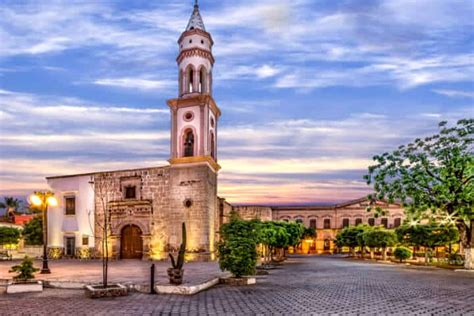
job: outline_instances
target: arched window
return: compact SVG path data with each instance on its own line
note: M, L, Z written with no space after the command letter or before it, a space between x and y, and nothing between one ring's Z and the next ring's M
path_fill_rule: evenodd
M215 160L216 160L215 149L215 144L214 133L211 133L211 145L210 143L211 149L211 157Z
M326 218L326 220L325 218L323 222L324 226L323 225L324 229L330 229L330 219Z
M310 228L316 229L316 223L317 225L316 219L310 219Z
M198 91L201 93L205 93L206 91L206 83L205 85L206 79L206 75L205 71L206 71L204 67L203 66L200 70L199 77L199 84Z
M374 226L375 224L375 219L374 218L370 218L368 219L368 223L370 226Z
M401 224L401 218L395 218L394 223L394 227L399 227Z
M184 157L190 157L194 156L194 134L192 130L188 130L185 132L184 141Z
M188 73L188 78L187 82L188 84L187 91L190 93L194 92L193 91L193 84L194 72L192 68L190 66Z
M342 225L343 229L344 228L349 226L349 219L347 218L343 218Z
M356 226L360 224L362 224L362 218L356 218L355 223Z

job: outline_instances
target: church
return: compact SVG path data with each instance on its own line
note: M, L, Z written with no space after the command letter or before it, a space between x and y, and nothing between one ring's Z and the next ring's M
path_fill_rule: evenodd
M365 223L390 227L399 225L404 212L399 205L386 205L390 215L375 222L375 218L365 211L367 205L365 199L331 206L298 207L234 206L217 196L218 174L220 167L218 163L218 129L221 112L212 95L214 57L212 53L213 41L211 34L206 31L197 2L185 30L178 39L179 51L177 60L179 74L178 87L178 97L167 101L171 118L171 137L169 166L98 172L74 175L46 177L47 183L59 201L58 206L48 210L48 245L50 258L69 257L95 257L102 249L103 218L108 215L109 225L109 252L112 257L119 259L145 258L158 259L166 258L168 253L179 248L181 241L181 223L185 222L187 231L187 252L190 260L208 260L213 258L220 225L228 220L231 211L236 211L244 218L259 218L263 220L295 220L318 230L318 236L301 251L308 252L332 252L334 248L333 240L338 229L351 224Z

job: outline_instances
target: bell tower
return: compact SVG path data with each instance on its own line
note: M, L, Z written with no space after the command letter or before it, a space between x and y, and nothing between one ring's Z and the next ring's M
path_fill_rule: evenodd
M220 168L217 162L217 131L218 121L221 113L212 96L212 71L214 63L212 52L213 41L211 35L206 30L199 9L198 1L195 1L193 12L185 30L178 39L179 51L177 58L179 80L178 87L178 98L167 101L171 111L172 126L171 135L171 154L170 161L171 165L205 162L217 172Z
M167 101L171 114L171 123L170 184L170 201L168 217L170 224L168 228L170 239L168 243L171 248L179 247L181 236L181 222L186 223L187 231L187 251L196 254L198 260L213 258L215 239L218 224L217 175L220 167L217 161L217 136L218 123L221 112L212 96L212 73L214 62L212 51L213 41L210 33L206 31L196 0L194 4L194 8L186 28L178 39L179 51L177 59L179 81L178 86L178 97Z

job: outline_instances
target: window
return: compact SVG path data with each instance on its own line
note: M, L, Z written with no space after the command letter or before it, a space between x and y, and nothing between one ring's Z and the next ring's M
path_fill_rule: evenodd
M401 224L401 218L395 218L394 221L394 227L399 227Z
M188 74L188 91L189 93L193 92L193 82L194 72L192 68L190 68Z
M199 85L198 90L200 93L204 93L206 92L205 79L205 67L201 68L199 75Z
M126 187L125 188L125 199L136 199L136 186L128 186Z
M210 143L211 149L211 157L215 160L216 160L215 151L215 144L214 135L215 134L211 133L211 145Z
M303 221L301 218L299 218L295 220L297 224L298 223L301 223L302 225Z
M381 220L381 224L386 228L388 228L388 219L386 218L382 218Z
M356 226L362 224L362 218L356 218L355 223Z
M329 239L325 239L324 242L323 248L324 246L324 251L329 251L330 249L330 241Z
M65 197L65 214L68 215L75 215L75 197Z
M317 225L316 219L311 219L310 222L310 228L316 229L316 223Z
M89 236L83 236L82 239L82 245L84 246L88 246L89 244Z
M324 229L330 229L330 219L324 219Z
M194 135L192 130L188 130L185 134L184 147L184 157L190 157L194 156Z
M375 224L375 219L374 218L370 218L368 219L368 223L370 226L374 226Z
M347 218L343 218L342 224L343 228L348 227L349 225L349 219Z
M204 40L201 40L201 44L204 44Z

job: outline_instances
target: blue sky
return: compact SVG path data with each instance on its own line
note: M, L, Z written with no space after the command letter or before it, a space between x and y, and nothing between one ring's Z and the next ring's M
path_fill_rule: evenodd
M214 96L223 113L219 134L219 161L223 168L220 174L219 194L231 202L244 203L303 203L341 201L364 196L369 190L362 179L372 156L421 136L435 132L438 121L447 120L453 123L459 118L472 117L474 96L473 21L473 1L442 0L338 1L299 0L289 1L225 1L201 0L200 6L205 25L215 40ZM45 176L115 169L165 165L169 155L169 113L165 100L177 96L176 41L186 25L192 10L192 1L46 1L0 0L0 195L25 195L33 190L46 188Z

